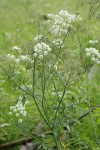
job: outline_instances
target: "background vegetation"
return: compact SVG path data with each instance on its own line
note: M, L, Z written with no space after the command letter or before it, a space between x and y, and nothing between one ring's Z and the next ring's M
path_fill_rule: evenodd
M66 10L71 13L80 13L83 19L81 26L82 30L80 34L83 52L88 45L88 41L92 39L97 39L100 41L99 33L100 15L99 13L100 9L97 9L100 3L100 1L92 3L92 1L77 0L71 1L73 0L55 0L57 1L51 0L0 0L0 58L0 62L2 66L2 56L12 52L12 47L17 45L23 49L27 47L30 43L38 33L38 29L34 21L36 16L34 14L38 13L41 14L41 20L45 20L45 14L50 13L57 13L61 10ZM87 76L88 76L87 80L83 70L81 70L81 75L79 75L70 90L72 95L68 94L68 106L70 106L68 112L66 112L69 118L67 119L73 121L73 118L75 118L76 122L72 127L68 125L66 130L62 129L62 137L61 135L63 145L66 147L62 149L75 150L99 150L100 138L100 77L100 66L92 63L87 59L85 59L85 63L87 68ZM5 143L20 139L24 137L34 136L34 132L38 135L43 134L49 131L48 127L44 123L33 101L30 97L27 97L30 102L26 107L28 115L19 127L16 123L16 117L12 125L12 121L9 115L9 110L10 106L14 104L14 100L20 95L23 94L15 86L10 79L5 76L1 69L0 78L0 137L0 144ZM72 42L70 38L66 42L66 48L70 47L69 52L74 60L72 64L75 70L82 67L77 65L79 64L75 64L76 59L79 53L77 49L77 45ZM51 143L54 140L50 137L46 138L41 138L37 136L34 141L35 142L43 146L39 149L50 149ZM76 119L86 112L92 110L90 109L96 107L95 109L80 121ZM71 36L72 36L76 42L79 42L75 34L73 32ZM17 81L20 85L20 78L23 77L23 67L22 69L22 73ZM64 140L65 136L65 132L67 129L67 135L66 140ZM17 147L11 149L17 150L21 146L15 146ZM66 56L68 61L70 64L70 57ZM99 51L100 44L96 45L96 46ZM77 105L77 103L79 100L81 104ZM75 49L72 54L71 49ZM72 99L72 103L70 105L70 99ZM7 62L3 64L6 67ZM64 72L66 74L66 68ZM88 98L86 97L88 94ZM55 146L53 142L53 146ZM63 56L62 59L63 62Z

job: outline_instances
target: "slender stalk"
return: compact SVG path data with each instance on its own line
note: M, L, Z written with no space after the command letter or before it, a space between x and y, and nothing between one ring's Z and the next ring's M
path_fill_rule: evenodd
M89 110L90 117L92 125L92 126L97 143L98 141L98 139L95 127L93 118L91 108L91 104L90 99L88 95L89 95L89 91L88 86L89 83L87 71L86 72L86 77L87 83L86 92L87 96L86 94L87 97Z
M56 146L57 150L62 150L60 143L56 136L54 132L53 131L53 136Z
M47 117L46 119L40 108L36 99L34 95L35 95L35 85L34 87L35 83L35 77L36 71L35 73L36 67L36 60L34 61L33 74L33 98L37 108L41 116L50 129L52 132L52 128L50 124L47 119Z
M48 126L52 132L53 133L53 137L57 148L57 150L61 150L61 146L59 141L58 141L56 136L55 133L55 132L51 126L47 118L46 114L45 113L45 117L41 110L34 96L34 100L38 110L40 114L44 120L45 122ZM42 104L44 111L45 112L44 104L45 94L44 96L45 88L45 81L44 77L45 79L44 72L44 61L43 63L43 70L42 74L43 72L42 77L42 91L43 95L42 100L43 106ZM35 95L35 87L34 89L35 81L35 74L36 66L36 62L34 62L34 66L33 75L33 95Z
M70 74L69 78L64 87L62 96L59 103L57 108L56 111L54 119L53 130L55 127L55 123L57 116L57 114L59 110L61 104L65 95L67 86L69 85L69 80L71 76Z

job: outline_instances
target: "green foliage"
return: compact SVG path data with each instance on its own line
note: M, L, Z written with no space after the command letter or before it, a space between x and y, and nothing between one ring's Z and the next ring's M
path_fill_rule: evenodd
M4 122L4 121L1 117L0 120L0 144L2 141L6 141L7 139L8 133L7 129L9 125L10 127L10 124Z
M53 0L34 1L30 0L10 1L2 0L0 8L1 12L0 17L2 23L0 26L1 33L0 38L2 39L0 45L1 54L0 59L0 94L0 109L1 113L0 120L0 144L7 142L30 136L32 137L36 134L34 141L38 144L38 148L48 150L48 149L58 147L57 149L80 150L94 150L99 149L100 140L100 108L99 104L100 98L100 80L99 73L100 75L99 67L86 57L85 48L90 47L89 40L94 39L100 40L98 37L99 21L92 17L98 16L99 1L90 0L89 4L83 0L79 1L73 1L73 7L71 1L64 0L63 2L57 0L56 4ZM64 47L57 48L51 41L56 37L49 31L50 24L45 24L49 19L46 13L59 11L59 9L66 9L77 14L78 16L79 12L83 17L82 21L72 24L68 30L68 34L62 36ZM38 43L33 40L36 34L41 34L44 36L37 42L45 42L52 48L52 53L49 54L41 60L37 59L34 59L34 63L29 61L21 61L20 65L6 58L8 53L14 55L18 59L22 55L29 55L32 61L33 60L34 46ZM11 106L16 106L20 100L23 106L29 101L29 104L25 106L25 110L28 112L27 116L22 116L23 122L18 123L18 118L9 114ZM13 45L21 45L21 51L12 51ZM100 44L92 45L99 50ZM87 3L90 8L89 11L87 7ZM32 13L33 18L29 19ZM88 110L88 115L84 115ZM95 106L97 107L91 111L91 110ZM87 19L89 15L90 20ZM36 9L38 13L34 11ZM80 119L83 115L84 117Z

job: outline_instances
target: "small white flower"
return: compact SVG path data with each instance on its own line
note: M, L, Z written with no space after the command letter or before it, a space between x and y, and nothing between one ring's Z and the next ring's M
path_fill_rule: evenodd
M56 94L56 92L51 92L51 94L55 96Z
M88 58L90 55L90 53L87 52L86 55Z
M28 112L24 111L25 114L28 114L26 113Z
M35 53L38 53L39 52L39 48L37 47L35 47L34 50Z
M100 61L98 60L95 62L98 64L100 64Z
M43 55L39 55L39 59L43 59Z
M38 54L36 53L34 53L34 57L37 57Z
M37 51L38 49L42 49L42 44L38 43L36 46Z
M42 54L42 50L40 48L38 51L38 54Z
M44 51L44 52L45 57L48 53L47 51Z
M13 109L13 112L17 112L17 109Z
M21 110L20 113L23 114L23 110Z
M25 110L25 106L22 106L22 110Z
M90 59L95 62L95 58L93 57Z
M22 119L18 119L18 123L22 123L23 120Z
M12 115L12 112L9 112L9 115Z
M13 106L11 106L10 109L11 110L15 109L15 107Z
M51 52L51 48L49 48L48 47L47 52Z
M22 115L25 116L27 115L27 112L25 110Z
M54 66L55 70L57 70L57 65Z
M20 111L21 109L20 105L19 107L17 106L18 107L17 110Z
M17 104L16 106L16 110L17 109L21 107L20 104Z
M19 113L16 113L15 116L18 117L19 117Z
M15 59L15 61L17 64L20 63L20 59Z

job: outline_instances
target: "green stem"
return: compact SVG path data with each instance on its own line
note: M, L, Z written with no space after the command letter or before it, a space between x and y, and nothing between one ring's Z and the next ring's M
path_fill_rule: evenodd
M97 133L96 131L94 122L91 109L91 102L89 96L89 88L88 87L89 83L88 76L88 72L86 70L86 77L87 83L86 92L87 96L86 94L87 97L89 110L90 114L90 118L91 120L92 126L97 143L98 142L98 138Z
M59 110L61 104L66 93L66 88L70 85L69 82L71 75L71 73L69 77L69 78L64 87L62 96L59 103L55 113L54 123L53 126L53 130L55 127L55 123L57 116L57 114Z
M57 150L62 150L60 143L55 134L53 130L53 136L56 146Z
M36 99L34 95L35 95L35 77L36 63L36 59L34 62L33 75L33 96L32 96L36 105L37 108L41 116L50 129L52 132L52 128L47 119L47 117L46 119L40 108Z

